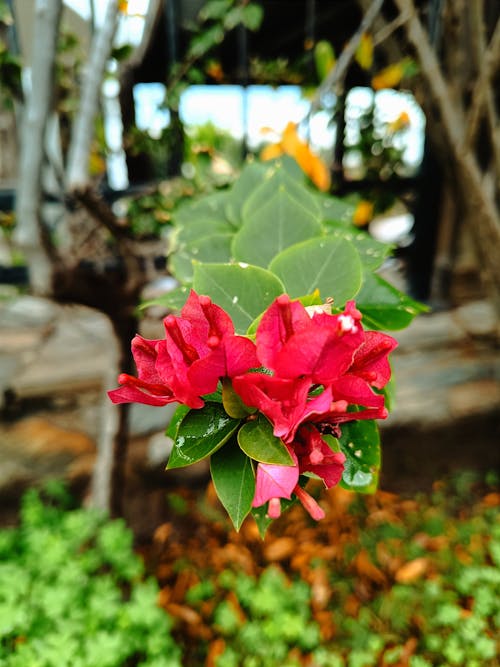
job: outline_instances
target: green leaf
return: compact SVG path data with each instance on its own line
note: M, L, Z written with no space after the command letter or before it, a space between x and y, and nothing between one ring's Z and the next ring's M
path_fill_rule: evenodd
M353 243L359 254L363 267L371 271L378 269L383 263L387 256L391 255L392 246L374 239L371 235L364 231L357 230L352 226L347 227L337 223L326 223L326 230L328 234L334 238L342 238Z
M314 193L316 202L319 206L321 210L321 218L326 224L330 221L345 225L351 224L356 207L354 202L342 199L334 196L318 193Z
M240 397L234 390L230 378L224 378L222 381L222 402L225 410L228 415L234 418L242 419L255 412L257 408L248 408Z
M193 259L191 254L184 248L172 253L168 256L168 270L179 282L188 284L192 281L193 271L192 263Z
M204 22L208 20L216 20L223 19L225 15L232 6L232 0L210 0L205 2L199 12L198 17L200 21Z
M173 311L179 311L185 303L189 294L190 288L184 285L175 288L175 289L156 298L141 303L138 309L143 310L152 306L161 306Z
M380 438L377 423L373 420L360 420L346 423L342 425L342 434L340 438L340 447L346 458L344 470L341 484L344 488L369 493L375 491L378 481L378 476L381 460Z
M177 434L178 428L181 422L191 409L187 406L182 404L177 407L174 413L166 430L166 435L171 438L175 440Z
M243 14L243 23L246 28L251 31L256 31L260 28L263 18L264 13L263 8L259 5L255 3L250 3L243 6L242 10Z
M187 52L187 58L199 58L205 54L216 45L222 41L224 37L224 30L222 26L218 24L215 24L197 33L196 36L191 39Z
M255 492L255 477L252 462L241 450L237 445L236 438L232 438L225 447L217 452L211 457L210 470L217 495L228 513L236 530L239 530L245 518L251 510L251 506Z
M118 47L113 48L111 52L111 57L119 62L121 62L129 58L135 48L130 44L125 44Z
M378 329L398 330L408 326L415 316L427 310L426 306L408 297L378 275L366 271L363 285L356 299L356 305L363 314L363 322L366 327Z
M295 245L279 254L270 264L270 270L280 278L285 286L286 292L293 298L312 293L318 288L323 300L332 296L337 307L355 296L360 289L362 277L362 268L359 256L353 245L344 239L327 237L320 237Z
M267 514L267 503L261 506L252 508L251 513L257 525L261 539L264 539L267 530L273 521ZM297 503L297 498L293 495L291 500L281 498L281 506L282 514L286 512L292 506Z
M187 243L198 240L199 238L206 237L214 233L222 233L232 231L226 220L220 219L198 219L185 223L181 227L176 228L169 240L170 248L174 250Z
M285 192L295 201L300 208L311 214L315 219L320 220L321 216L320 208L313 194L303 183L304 175L293 158L285 155L272 164L271 168L266 172L264 181L252 194L245 203L242 210L242 216L245 221L258 215L260 209L267 206L269 201L278 191Z
M283 285L279 279L270 272L262 268L243 264L207 264L195 263L193 286L198 293L210 296L214 302L222 308L231 316L237 333L244 334L254 319L266 309L274 299L285 291Z
M187 283L192 282L193 276L193 260L206 263L228 262L230 259L230 248L233 235L229 233L215 233L208 236L203 237L186 244L178 251L170 255L169 262L169 268L171 272L180 282Z
M220 403L206 403L203 408L196 410L190 410L180 423L178 427L174 446L168 462L167 469L185 467L203 459L212 454L224 444L238 428L240 420L229 417Z
M265 179L265 174L269 172L270 167L260 162L254 161L246 164L243 168L238 178L229 191L225 210L227 218L234 224L239 227L242 223L242 209L246 201L255 190Z
M173 221L176 226L188 225L199 220L226 220L225 209L228 197L228 191L220 191L208 195L204 195L193 201L189 201L180 205L173 213Z
M288 185L282 183L271 193L266 193L265 201L259 200L259 206L245 214L243 225L234 237L232 251L235 259L260 266L267 267L273 258L286 248L292 245L319 235L322 229L317 215L293 196ZM262 186L256 192L262 192ZM254 194L250 200L256 199Z
M256 419L249 421L242 426L238 433L238 443L242 450L251 458L257 461L264 463L289 466L293 465L293 461L286 447L282 441L274 435L272 426L268 420L262 415L258 414Z

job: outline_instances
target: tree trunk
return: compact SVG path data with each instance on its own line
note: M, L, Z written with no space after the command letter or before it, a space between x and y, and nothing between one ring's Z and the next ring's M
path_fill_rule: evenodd
M99 106L99 98L107 62L112 49L114 35L116 30L118 13L118 0L109 0L103 24L95 33L90 48L90 55L87 63L82 86L80 104L72 132L71 142L68 153L68 161L66 183L68 191L83 189L88 185L89 173L88 166L91 144L94 134L94 125Z
M16 209L17 221L14 240L24 254L30 269L30 281L32 292L40 294L50 294L52 286L53 258L53 248L41 216L42 194L42 170L44 159L45 138L47 122L51 108L53 93L53 80L59 22L62 8L62 0L35 0L35 24L30 88L26 93L26 101L23 113L21 136L21 150Z

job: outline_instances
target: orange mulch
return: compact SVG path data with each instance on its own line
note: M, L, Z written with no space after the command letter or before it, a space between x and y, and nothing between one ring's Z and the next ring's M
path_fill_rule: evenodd
M261 539L256 524L249 516L238 533L233 530L210 482L203 492L180 488L173 494L177 510L172 512L172 518L158 527L146 556L149 567L155 574L161 586L160 603L177 621L177 628L184 638L208 642L211 653L217 654L220 641L210 622L217 599L208 599L196 610L185 604L186 593L191 587L229 567L256 577L270 564L274 564L290 577L298 576L310 584L312 593L311 610L320 627L323 640L329 642L336 634L328 607L334 594L328 572L337 566L356 578L356 590L344 602L344 613L355 618L361 606L381 590L388 589L395 583L409 583L424 576L428 578L434 576L432 559L423 557L405 562L403 549L390 549L384 541L377 544L375 555L360 545L360 531L382 524L401 525L407 515L419 511L419 501L382 491L360 498L340 488L320 492L320 502L326 513L326 518L315 523L298 503L270 526L265 539ZM430 536L423 533L416 536L430 554L441 549L446 536ZM500 494L490 494L481 499L485 506L500 506ZM238 611L239 602L233 593L231 604ZM353 511L353 503L360 503L362 510Z

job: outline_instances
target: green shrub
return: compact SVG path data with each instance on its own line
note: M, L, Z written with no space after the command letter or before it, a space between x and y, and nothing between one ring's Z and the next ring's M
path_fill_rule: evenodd
M60 505L43 502L39 493L31 489L23 498L20 527L0 531L0 665L7 667L180 667L180 652L170 634L171 620L156 604L158 588L154 579L145 580L142 562L132 551L132 535L122 521L109 521L102 514L87 510L64 510Z

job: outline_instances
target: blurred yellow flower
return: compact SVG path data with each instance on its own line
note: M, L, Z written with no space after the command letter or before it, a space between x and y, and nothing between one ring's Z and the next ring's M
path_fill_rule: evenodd
M128 12L128 0L119 0L118 3L118 11L124 14L127 14Z
M373 64L373 53L374 49L372 36L366 33L363 33L356 51L355 58L358 63L362 69L366 70L370 70Z
M374 211L374 207L373 203L366 200L361 200L358 204L354 212L353 217L353 224L359 227L363 227L367 225L372 220Z
M404 68L400 62L385 68L372 78L372 88L375 90L379 90L387 88L393 88L399 85L404 75Z
M386 88L395 88L400 84L403 78L414 76L418 71L418 66L411 58L407 57L385 68L372 78L371 86L375 90L380 90Z
M331 184L331 180L329 171L325 163L310 149L309 145L300 138L297 132L297 126L294 122L289 122L284 130L280 141L274 144L270 144L263 149L260 156L262 160L267 161L286 154L294 158L304 172L316 186L320 191L328 191Z

